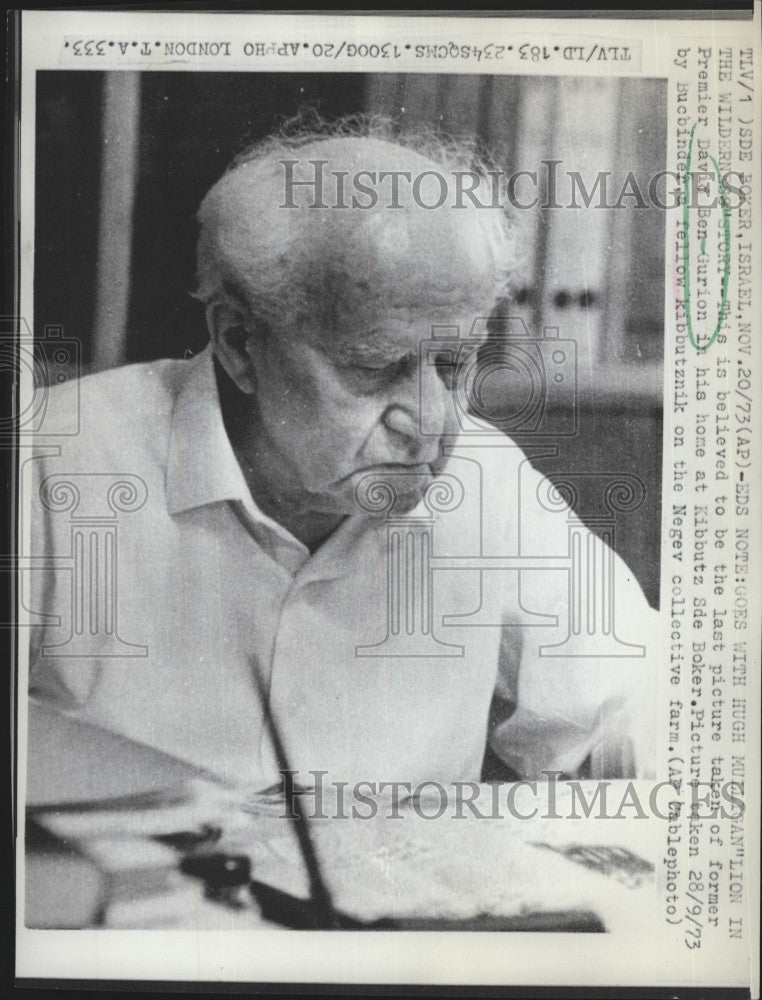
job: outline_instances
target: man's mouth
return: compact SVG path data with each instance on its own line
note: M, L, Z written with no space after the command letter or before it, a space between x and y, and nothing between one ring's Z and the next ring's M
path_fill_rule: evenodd
M376 472L380 477L387 475L414 476L419 475L432 476L434 473L431 465L427 463L379 463L363 467L356 471L355 475L368 475Z
M434 474L430 465L426 463L407 464L403 463L380 463L361 468L351 477L355 487L355 499L360 509L367 513L375 514L406 513L419 503L434 478Z

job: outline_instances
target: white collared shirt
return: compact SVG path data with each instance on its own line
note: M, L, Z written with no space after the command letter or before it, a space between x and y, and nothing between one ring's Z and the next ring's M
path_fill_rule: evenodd
M651 646L657 635L655 618L630 570L577 520L515 445L503 436L459 437L435 491L407 516L349 516L314 554L254 504L222 422L210 348L189 361L163 361L104 372L51 392L52 426L81 428L25 465L25 488L31 495L33 555L40 563L23 598L33 615L30 688L37 697L54 700L73 714L202 767L234 785L263 789L279 778L264 712L272 713L293 771L326 771L328 781L478 781L493 694L518 704L513 716L491 729L491 745L513 770L532 779L545 770L573 771L590 754L623 742L631 730L640 746L654 715Z

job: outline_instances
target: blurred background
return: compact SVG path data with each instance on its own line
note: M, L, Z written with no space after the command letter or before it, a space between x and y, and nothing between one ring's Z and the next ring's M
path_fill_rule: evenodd
M664 80L411 74L120 72L45 71L37 73L35 272L34 336L42 343L51 326L80 342L83 372L164 357L184 357L201 349L207 340L202 308L193 298L197 206L235 154L272 131L283 120L312 107L327 119L360 112L388 115L400 133L425 126L476 140L508 175L524 170L538 173L538 187L516 186L522 203L539 195L538 207L521 212L527 235L527 252L512 301L503 305L503 315L525 323L527 337L540 344L547 335L575 345L565 356L577 368L563 390L545 398L541 424L527 437L516 435L538 469L558 481L571 473L594 486L578 492L577 511L595 531L611 531L600 523L600 479L579 474L624 472L641 478L645 491L643 503L617 518L614 545L638 578L652 606L659 606L665 213L648 201L649 180L666 166L666 84ZM625 197L620 209L591 207L570 208L569 171L578 171L589 191L600 172L608 172L609 202L616 202L629 172L645 198ZM488 384L487 399L498 416L516 411L516 377ZM548 200L545 161L560 161L556 173L557 208L541 208Z

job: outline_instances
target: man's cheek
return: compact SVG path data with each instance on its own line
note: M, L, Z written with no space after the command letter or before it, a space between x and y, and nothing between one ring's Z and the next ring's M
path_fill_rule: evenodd
M325 421L334 425L339 432L344 431L347 437L357 438L366 436L378 422L383 412L383 404L373 396L360 396L340 386L333 386L326 392L321 393L321 409Z

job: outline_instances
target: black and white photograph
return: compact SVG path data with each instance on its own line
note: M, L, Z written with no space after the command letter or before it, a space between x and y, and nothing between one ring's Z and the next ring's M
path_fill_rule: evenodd
M342 927L345 920L412 921L416 925L606 930L596 910L575 905L575 844L554 846L555 859L478 814L508 808L498 782L651 776L653 605L658 607L662 324L663 210L626 211L665 164L665 89L662 81L428 75L83 73L51 71L37 75L35 332L48 360L44 428L75 429L54 455L34 458L33 555L52 564L30 574L32 719L28 800L46 833L69 829L55 805L182 795L196 778L233 790L248 818L229 851L222 823L168 832L194 844L180 863L220 899L262 871L261 916L287 926ZM139 900L105 899L94 871L90 920L127 926L159 917L160 879ZM641 882L654 866L619 844L585 851L583 863ZM28 919L53 928L83 919L87 902L68 892L72 913L29 891ZM258 806L268 815L305 815L307 839L283 816L259 843ZM175 844L145 845L145 865L176 867ZM388 815L404 808L412 815L390 835ZM166 919L190 917L166 900ZM68 350L79 371L55 363ZM294 851L266 843L282 833ZM126 863L143 864L138 840ZM496 886L495 867L512 872ZM539 864L548 883L532 884Z
M732 502L725 418L724 372L733 300L729 226L740 227L748 183L693 125L676 166L673 133L684 92L642 55L642 41L603 46L604 58L638 65L582 69L576 47L557 35L493 38L490 53L518 61L495 72L467 33L442 46L400 33L345 69L340 33L285 33L277 56L294 55L293 69L268 68L266 43L222 33L151 34L146 30L92 39L62 33L60 64L33 72L24 285L34 308L19 317L19 364L33 388L19 422L19 621L23 843L20 853L19 932L67 931L114 949L122 932L155 931L143 979L184 981L195 948L199 979L271 979L276 947L318 949L316 930L362 954L384 961L407 941L465 941L527 960L573 940L658 963L660 922L677 926L691 948L692 919L711 917L712 892L733 892L732 871L693 860L693 844L728 837L744 812L741 772L713 747L737 680L714 654L738 639L720 603L692 595L705 581L721 596L747 537L711 527ZM148 953L94 969L71 978L130 979ZM702 175L716 166L720 209L702 207ZM668 359L674 343L706 364L706 377ZM352 976L323 952L316 980ZM706 414L681 418L681 391L706 404ZM426 72L380 65L384 45L407 66L418 57ZM459 982L457 945L436 974ZM111 68L119 52L157 64ZM693 465L707 454L713 465L703 489ZM715 260L723 297L713 335ZM234 43L252 69L227 68Z

